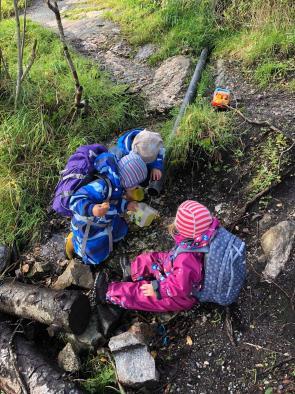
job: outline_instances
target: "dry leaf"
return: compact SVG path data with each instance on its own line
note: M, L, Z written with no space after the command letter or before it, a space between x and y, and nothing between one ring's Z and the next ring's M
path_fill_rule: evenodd
M30 269L30 268L29 264L24 264L21 269L23 273L28 273Z
M157 355L157 351L154 351L154 350L150 352L152 357L155 359L156 359Z
M193 342L191 337L189 336L187 336L186 340L186 344L190 346L192 346Z
M108 359L106 357L102 356L101 358L100 356L100 361L103 363L107 363L108 361Z

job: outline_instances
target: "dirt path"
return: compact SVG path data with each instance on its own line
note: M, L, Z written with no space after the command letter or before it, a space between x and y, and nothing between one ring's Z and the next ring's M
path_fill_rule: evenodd
M103 19L103 11L87 11L87 5L83 4L83 13L79 15L79 19L71 20L62 16L69 10L79 10L81 6L77 0L63 0L58 3L61 14L66 36L73 46L80 52L99 62L100 66L109 72L114 81L129 85L131 92L140 93L145 99L145 108L148 113L164 113L180 103L184 93L185 82L190 70L190 58L180 55L169 58L157 67L151 67L148 63L148 59L155 52L155 48L151 43L137 49L132 48L122 36L119 25ZM55 17L42 0L35 0L27 12L30 19L57 32Z

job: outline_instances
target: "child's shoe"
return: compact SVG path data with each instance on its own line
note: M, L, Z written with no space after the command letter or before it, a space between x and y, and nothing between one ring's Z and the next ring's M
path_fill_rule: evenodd
M106 296L108 285L108 277L106 273L104 272L99 272L96 276L94 283L94 292L95 302L100 304L102 303L106 303Z
M123 281L131 281L131 265L127 255L125 254L123 254L120 258L120 260L119 261L123 276L122 277Z
M65 241L65 255L67 259L71 260L74 256L75 255L73 243L73 232L70 232L66 238Z

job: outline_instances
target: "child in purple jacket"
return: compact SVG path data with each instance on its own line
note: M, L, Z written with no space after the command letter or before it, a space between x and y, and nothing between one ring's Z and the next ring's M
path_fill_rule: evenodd
M179 245L185 248L192 244L201 248L207 245L219 224L218 220L213 218L206 207L195 201L187 200L179 206L174 223L170 229L175 241L175 247L169 252L156 252L141 254L132 262L130 268L131 278L130 282L108 283L105 272L98 275L95 282L96 302L101 303L107 302L118 305L126 309L142 310L152 312L164 312L186 310L192 308L198 301L194 295L202 286L204 253L189 252L181 253L175 257L174 252Z

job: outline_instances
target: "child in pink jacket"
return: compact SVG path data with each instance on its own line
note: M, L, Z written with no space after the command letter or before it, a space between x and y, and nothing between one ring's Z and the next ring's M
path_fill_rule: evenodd
M175 249L180 245L184 248L188 248L192 244L199 247L207 246L219 223L217 219L213 219L207 208L196 201L187 200L180 205L170 232L175 240L175 247L169 252L154 252L141 254L132 262L130 268L131 278L130 282L119 282L107 283L106 274L102 272L96 279L95 284L96 302L101 303L105 302L115 304L127 309L140 310L152 312L164 312L186 310L192 308L198 301L193 294L202 288L204 253L189 252L181 253L174 257Z

